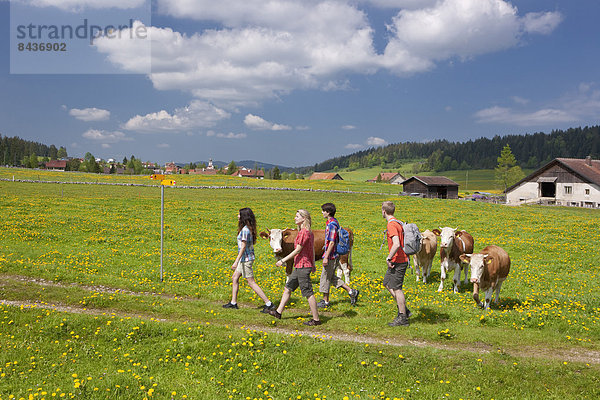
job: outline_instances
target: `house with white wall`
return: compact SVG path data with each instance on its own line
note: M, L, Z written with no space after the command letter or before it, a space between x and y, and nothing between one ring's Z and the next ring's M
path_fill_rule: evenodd
M584 159L560 158L555 159L507 189L506 194L507 204L514 205L532 203L551 205L573 206L591 208L600 208L600 160L594 160L589 156Z

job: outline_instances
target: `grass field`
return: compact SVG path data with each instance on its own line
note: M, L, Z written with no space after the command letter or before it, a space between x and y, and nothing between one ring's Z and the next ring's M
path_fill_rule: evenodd
M159 224L160 196L158 188L88 185L62 185L0 181L0 230L0 299L11 302L3 306L0 328L0 399L17 398L191 398L280 399L351 398L478 399L599 398L600 295L596 287L600 277L600 218L597 210L564 208L510 207L472 202L419 199L386 195L229 189L165 189L165 282L159 282ZM357 307L351 307L344 291L332 291L333 306L322 314L324 324L312 331L301 324L309 315L306 302L296 292L281 321L259 313L260 299L244 284L240 291L241 310L222 310L230 295L230 265L235 257L236 210L249 205L257 215L259 228L292 227L295 209L305 208L312 212L316 228L324 226L318 207L327 200L337 204L339 220L355 232L353 285L362 291ZM468 230L474 236L476 251L490 244L500 245L511 254L512 270L500 296L501 305L486 312L475 307L469 286L454 295L450 280L439 294L439 258L434 259L434 273L428 284L418 283L409 272L405 290L413 316L408 329L389 328L386 323L394 317L394 305L381 286L383 267L381 201L390 199L397 203L397 216L417 223L421 229L450 226ZM280 298L285 278L282 270L276 267L267 242L261 239L256 246L255 274L260 285L275 303ZM98 179L95 175L77 174L78 179ZM101 177L109 183L123 177ZM0 170L4 178L15 170ZM310 183L295 181L299 188Z

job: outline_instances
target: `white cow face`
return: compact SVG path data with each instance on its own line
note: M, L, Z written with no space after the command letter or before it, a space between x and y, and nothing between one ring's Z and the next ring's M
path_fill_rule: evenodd
M483 275L485 264L491 260L487 260L488 254L466 254L459 257L464 261L470 263L470 282L480 284Z
M268 235L269 243L273 250L276 255L282 251L282 237L283 239L282 230L280 229L273 229L269 231L268 230ZM262 235L261 233L261 236L266 237Z
M453 245L455 236L455 231L456 233L457 228L453 228L446 227L442 228L439 229L441 229L441 233L440 235L441 239L440 244L441 247L447 249L451 249Z

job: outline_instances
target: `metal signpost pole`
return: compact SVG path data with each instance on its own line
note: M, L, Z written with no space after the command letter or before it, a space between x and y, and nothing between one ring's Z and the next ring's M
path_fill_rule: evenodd
M160 237L161 235L160 250L160 279L162 283L163 281L163 243L164 221L164 185L161 184L161 217L160 221L161 225L161 232Z

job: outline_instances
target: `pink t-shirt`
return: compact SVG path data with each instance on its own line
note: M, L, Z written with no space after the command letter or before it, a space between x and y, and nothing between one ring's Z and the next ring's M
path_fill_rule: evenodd
M301 229L298 234L294 242L294 248L298 245L302 245L302 250L294 258L294 268L311 268L315 266L314 255L314 236L312 232L306 229Z

